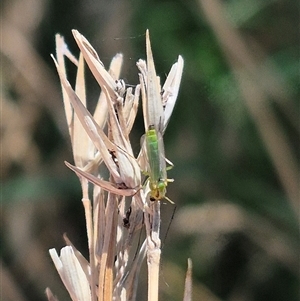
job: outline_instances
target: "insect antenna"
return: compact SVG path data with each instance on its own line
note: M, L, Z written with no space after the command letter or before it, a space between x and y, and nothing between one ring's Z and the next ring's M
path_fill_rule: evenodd
M166 239L170 229L172 223L176 212L177 207L175 204L170 220L168 224L168 226L166 230L166 232L162 241L162 245L161 249L163 249L165 244ZM174 204L173 201L172 203Z

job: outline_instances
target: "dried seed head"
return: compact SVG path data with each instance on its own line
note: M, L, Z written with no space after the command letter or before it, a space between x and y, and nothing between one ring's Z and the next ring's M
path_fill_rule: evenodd
M143 111L144 115L145 131L149 130L149 126L154 126L156 130L163 134L165 131L175 105L180 85L184 62L181 56L178 57L178 61L173 65L169 73L162 90L160 84L160 79L157 75L155 70L148 29L146 32L146 43L147 63L142 60L137 61L137 66L141 73L139 77L142 91Z

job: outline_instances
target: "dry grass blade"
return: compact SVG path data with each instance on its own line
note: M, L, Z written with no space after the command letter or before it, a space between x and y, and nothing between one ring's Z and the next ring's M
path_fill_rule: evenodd
M191 301L192 299L192 261L189 257L188 260L188 265L185 282L184 296L183 301Z
M117 200L116 195L109 193L107 205L106 209L104 238L103 247L98 255L100 259L99 262L100 269L99 273L98 292L98 296L99 300L112 300L112 296L113 290L112 285L113 279L113 275L112 273L115 250L115 242L117 226L116 220L117 206Z
M78 117L73 110L73 130L72 135L73 133L73 145L72 143L74 159L76 166L83 167L87 164L94 159L95 147L90 138L87 134ZM84 63L82 55L80 55L78 66L77 73L75 88L75 92L81 100L84 106L86 106L86 92L85 88L84 67Z
M127 89L126 96L125 104L130 104L125 107L124 110L125 111L127 116L128 116L127 121L127 132L130 133L132 129L137 113L139 101L140 89L140 85L137 85L135 89L135 92L133 96L131 92L132 91L131 88ZM129 96L132 99L128 100Z
M48 250L65 286L67 289L73 301L87 301L91 300L91 296L89 282L86 275L83 270L78 260L73 251L72 247L68 246L61 249L61 255L59 256L54 249Z
M48 289L47 287L45 292L47 296L48 301L59 301L56 297L56 295L55 297L49 288Z
M150 125L154 125L157 131L162 131L162 126L164 122L163 106L162 105L160 92L161 90L159 77L157 77L151 47L149 33L149 29L146 32L146 42L147 64L147 75L146 79L147 87L146 85L147 93L147 105L144 106L145 110L144 115L144 120L147 120L146 131L147 131Z
M77 166L83 167L91 158L94 152L94 148L90 140L79 121L77 115L74 116L74 112L69 98L70 96L62 82L63 99L64 101L65 112L69 128L70 137L71 137L74 159ZM86 98L84 72L84 64L82 54L78 61L70 52L62 37L60 35L56 35L56 52L57 60L62 76L66 78L66 73L65 62L64 57L67 56L77 67L77 74L75 88L76 93L81 100L82 104L86 107Z
M105 86L109 93L113 101L119 100L120 97L118 93L120 89L120 86L105 69L96 52L89 42L88 42L86 38L81 35L77 30L72 30L73 35L90 69L101 88Z
M94 118L97 123L98 123L99 127L103 129L107 120L107 116L108 112L107 103L105 94L101 91L97 105L94 114ZM123 55L119 53L119 54L115 55L112 60L110 65L109 68L108 72L115 81L119 79L120 74L123 61Z
M162 91L162 98L164 109L164 116L163 133L164 133L166 129L176 103L177 98L181 81L184 63L183 59L179 54L177 63L173 64L173 65L163 86Z
M119 195L129 196L133 196L137 191L137 189L130 189L125 187L122 189L123 188L118 188L118 185L112 183L107 181L101 180L101 179L74 166L67 162L64 163L72 170L81 176L87 179L87 180L95 185L99 186L105 190Z
M160 79L156 73L154 64L149 35L149 30L146 33L146 41L147 63L143 60L136 62L140 72L139 76L141 87L141 92L142 96L145 131L148 131L150 125L154 125L157 131L161 132L162 135L165 131L173 111L177 98L183 70L184 62L182 57L178 55L178 60L172 67L161 90Z
M132 188L137 187L141 184L140 169L134 157L133 152L129 139L129 134L127 131L126 121L124 120L124 116L122 108L118 104L115 109L115 107L113 107L112 102L108 93L105 88L106 97L107 95L109 113L110 119L111 136L113 142L120 147L115 150L115 155L118 161L118 165L120 173L121 178L127 187Z
M104 90L108 104L112 126L111 126L114 139L119 146L119 147L108 138L89 112L85 107L67 80L55 59L53 58L63 86L75 111L77 116L86 132L94 143L100 153L116 183L120 185L124 183L125 187L132 188L140 187L140 170L138 164L133 156L131 147L122 133L126 132L126 128L121 128L114 111L110 97L105 86ZM119 160L117 165L111 153Z
M64 76L66 76L66 72L65 63L64 57L67 50L68 49L63 37L58 34L55 36L56 42L56 56L58 64L61 66L61 69L64 74ZM73 120L72 122L73 116L73 111L70 102L68 98L68 95L66 91L62 85L63 102L64 102L65 113L68 126L69 133L71 138L71 142L73 143ZM75 65L78 65L78 60L75 59Z

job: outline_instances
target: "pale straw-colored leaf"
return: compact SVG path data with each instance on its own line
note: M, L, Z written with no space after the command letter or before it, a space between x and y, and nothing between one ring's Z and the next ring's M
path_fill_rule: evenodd
M95 238L94 236L95 246L95 259L96 257L99 262L100 260L100 255L103 248L103 244L105 232L105 202L104 191L98 185L94 185L93 195L94 199L94 232Z
M110 100L110 96L104 86L104 92L106 93L108 104L110 120L110 128L113 142L119 147L115 151L115 155L118 161L120 176L123 182L128 188L132 188L139 187L141 184L140 168L136 160L133 155L133 153L129 139L127 134L127 130L124 118L123 119L124 115L122 113L122 107L117 106L118 117L117 117L115 108ZM123 120L123 122L119 121Z
M115 80L105 69L103 64L98 57L97 53L85 37L76 30L72 30L73 35L77 43L77 44L81 51L91 71L101 88L106 87L113 101L118 100L120 96L118 93L119 87Z
M91 297L90 286L87 278L77 258L74 253L72 247L68 246L61 249L61 254L59 257L55 249L50 249L49 251L50 255L63 282L70 295L71 299L74 301L90 301Z
M45 292L47 297L48 301L59 301L57 297L53 295L52 290L51 292L50 288L46 288Z
M141 246L138 253L135 257L134 260L127 269L119 283L120 284L116 287L114 295L117 297L117 296L121 296L122 300L131 301L136 300L137 289L139 280L139 275L142 264L146 255L146 239Z
M159 77L157 77L153 60L148 30L146 33L147 63L143 60L139 60L137 63L140 73L139 77L141 86L142 97L145 128L146 132L150 125L155 125L155 128L163 134L165 131L175 105L180 85L184 62L181 56L178 57L178 61L173 65L164 84L163 89L160 88Z
M75 165L79 167L84 167L86 164L94 159L95 147L85 130L80 121L77 115L78 114L74 114L73 121L73 143L72 145L73 149L73 153ZM75 88L75 92L78 96L85 107L86 105L86 93L85 88L84 65L84 61L82 55L80 55L77 73Z
M58 59L59 63L62 63L61 58L62 60L63 56L67 57L75 66L78 66L78 60L70 51L67 45L64 40L64 36L63 38L60 34L56 34L55 36L56 46L56 50L57 58L61 57Z
M117 194L117 195L132 196L136 193L137 193L138 189L123 187L125 188L118 188L118 185L107 181L102 180L99 178L76 167L65 161L66 166L67 166L72 170L81 176L85 178L90 182L101 187L103 189L109 192Z
M90 159L94 152L94 147L89 138L80 124L77 117L73 115L74 113L73 109L69 100L69 96L66 90L62 84L62 89L64 102L65 112L72 144L74 160L76 165L81 167L85 165ZM70 52L62 37L60 35L56 35L56 49L57 59L60 65L61 72L66 78L66 71L64 57L65 56L74 63L77 68L77 76L75 88L77 92L80 96L85 106L85 93L84 68L82 56L79 62Z
M55 59L53 58L62 84L68 94L69 99L82 125L85 129L87 133L95 144L101 154L104 161L105 161L106 165L116 180L116 182L121 182L119 174L116 165L111 156L108 149L114 150L116 147L106 136L103 131L94 120L91 114L87 110L80 100L63 74L60 67L57 63Z
M75 247L68 238L66 234L64 234L64 238L67 245L72 246L74 253L87 277L90 281L91 291L92 300L96 300L96 276L97 270L93 267L95 267L95 253L94 231L93 225L92 208L90 200L86 198L83 198L82 201L85 211L86 226L88 239L89 255L90 262L89 263Z
M89 263L85 257L81 254L70 240L66 234L65 232L63 236L66 245L72 247L73 252L81 266L83 270L87 277L88 278L91 273Z
M61 67L61 71L66 77L66 73L65 62L64 57L68 51L68 48L65 42L63 37L58 34L57 33L55 37L56 43L56 56L58 63ZM73 110L71 106L70 102L68 98L68 95L63 85L61 85L62 89L63 99L65 111L66 118L68 126L69 133L71 138L71 143L73 138L73 134L72 136L73 129ZM74 62L76 66L78 65L78 61L74 58Z
M93 116L95 120L100 127L100 128L104 128L107 118L108 110L107 106L107 102L105 98L106 97L102 90ZM122 65L123 61L123 56L120 52L119 54L115 55L112 60L110 64L110 66L108 72L111 76L113 79L118 80L120 75Z
M132 129L137 113L138 109L140 92L140 85L138 85L135 87L135 91L133 97L131 95L131 89L127 89L125 103L125 110L127 118L126 117L127 123L127 132L130 133ZM127 100L127 96L129 99L129 95L131 97L130 101Z
M183 301L192 301L192 261L189 257L188 260L188 265L186 274L185 283L184 294Z
M115 144L110 141L85 107L74 91L69 83L62 73L59 66L53 57L62 83L69 97L69 99L81 123L101 154L103 159L111 174L114 178L116 183L119 184L125 183L125 186L129 188L137 188L140 184L140 173L138 165L136 161L132 155L132 151L130 145L127 140L123 137L121 143L122 148L117 148ZM118 163L127 165L119 167L113 159L111 152L113 152L120 156L126 159L119 160ZM117 119L112 115L116 113L111 106L110 97L105 87L103 87L107 98L112 118ZM117 131L119 125L116 120L115 128L117 132L122 136L122 131L119 127Z
M164 115L163 134L165 131L173 111L177 98L181 81L184 63L183 59L179 54L178 59L178 60L172 67L163 86L162 91L163 92L162 96L164 108Z
M85 215L87 232L88 240L89 256L90 278L91 292L91 296L93 301L96 300L96 285L97 269L95 269L96 265L95 250L94 229L93 224L93 218L92 205L90 199L84 198L82 200L84 207L85 211Z
M125 209L128 205L128 200L123 197L121 202L119 204L119 219L117 233L117 242L116 251L117 257L115 262L116 272L115 281L116 287L121 286L127 276L131 271L134 263L127 264L132 260L132 252L136 253L138 252L135 248L132 251L132 246L133 246L136 235L140 236L140 231L143 226L143 212L137 202L136 197L133 197L129 207L125 213ZM135 254L134 259L135 260L137 259Z
M112 118L110 127L112 135L113 144L109 141L108 145L104 145L104 143L101 138L98 134L100 130L95 123L91 120L89 116L86 116L85 119L88 126L90 130L90 134L96 146L103 154L103 158L116 184L120 186L124 186L128 188L137 188L141 186L141 179L139 166L134 156L130 145L123 135L116 118ZM111 114L116 114L112 107ZM109 146L111 146L109 150L108 149ZM109 98L109 95L106 96Z
M147 118L146 119L148 123L146 131L147 131L150 125L154 125L155 129L160 132L162 132L164 122L163 105L162 107L161 93L160 95L161 89L159 79L156 74L156 72L152 53L150 40L149 33L149 29L146 32L146 43L147 65L147 88L146 86L147 92L147 105L145 105Z
M87 162L89 162L95 151L95 149L88 136L84 130L78 119L75 115L69 99L69 95L62 83L62 88L65 110L66 117L68 123L69 131L71 138L74 159L76 166L82 167L86 165ZM60 67L60 70L64 77L66 77L66 72L64 56L67 56L77 67L77 74L75 88L76 93L81 100L84 106L86 106L85 77L84 79L84 62L81 54L79 61L71 54L68 48L63 39L60 35L56 35L56 50L57 60Z
M103 247L99 254L100 258L100 263L99 261L100 269L99 273L98 290L98 296L99 300L112 300L112 295L113 287L112 289L113 278L112 269L114 260L115 252L115 242L117 226L116 220L117 220L116 214L117 212L117 198L115 194L108 193L108 198L106 210L105 223L105 231L104 236Z
M123 182L120 175L118 166L114 160L112 154L116 154L114 153L118 150L117 149L116 145L111 142L104 133L101 129L96 123L91 116L87 115L86 114L83 118L86 127L90 136L99 152L100 152L105 163L116 183L123 183ZM86 113L88 113L87 110Z

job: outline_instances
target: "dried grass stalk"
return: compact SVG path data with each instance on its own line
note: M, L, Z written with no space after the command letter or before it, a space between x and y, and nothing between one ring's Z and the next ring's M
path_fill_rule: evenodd
M71 54L62 36L56 35L56 58L52 55L61 83L66 117L71 140L75 165L66 162L67 166L76 173L80 180L82 191L82 200L85 211L89 253L89 260L85 259L65 235L66 247L62 248L59 256L54 249L48 250L64 284L73 301L90 300L136 300L139 273L143 260L147 255L148 273L148 300L154 301L158 299L160 253L160 201L153 202L149 200L149 185L145 184L143 171L146 170L147 158L141 149L137 160L134 156L129 137L136 117L141 91L143 104L145 126L146 132L150 124L154 124L157 130L163 134L166 128L177 98L183 66L183 59L179 56L178 61L173 65L162 90L159 78L156 74L153 59L148 30L146 35L147 62L140 60L137 64L140 71L140 84L133 89L126 87L123 81L119 79L123 58L120 53L114 57L107 72L92 45L78 31L72 30L73 34L80 50L80 55L78 60ZM94 115L87 110L84 71L84 62L86 62L101 89ZM65 63L67 57L77 68L76 82L74 89L67 79ZM137 241L143 228L147 239L136 249ZM105 166L109 173L109 179L103 179L100 172ZM88 190L89 182L94 185L91 199ZM48 300L56 300L49 289L47 289Z

